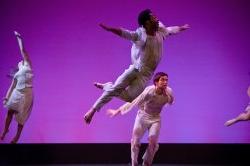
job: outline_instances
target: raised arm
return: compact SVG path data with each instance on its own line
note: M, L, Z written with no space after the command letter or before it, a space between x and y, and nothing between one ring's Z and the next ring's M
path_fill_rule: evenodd
M138 40L138 34L134 31L130 31L123 28L117 28L108 26L102 23L98 24L105 30L113 33L128 40L134 41Z
M20 34L16 31L14 31L14 33L17 39L18 43L21 53L22 56L24 61L28 62L29 64L30 65L31 65L31 61L29 56L26 50L25 51L23 40Z

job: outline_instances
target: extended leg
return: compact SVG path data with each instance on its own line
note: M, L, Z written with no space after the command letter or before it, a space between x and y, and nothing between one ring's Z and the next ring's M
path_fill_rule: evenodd
M11 142L12 144L16 144L18 141L22 132L23 126L22 124L18 124L17 128L17 132L15 136L12 140Z
M148 146L145 153L144 152L143 159L143 166L151 166L156 152L158 151L159 147L158 140L160 128L160 122L155 122L157 123L153 123L149 130L149 134L148 141L149 141Z
M131 144L131 162L132 166L138 166L138 156L140 148L140 141L146 130L146 128L143 123L139 116L137 115L134 126L132 135Z
M96 112L98 111L115 96L119 96L123 90L127 89L126 88L137 76L138 71L131 65L120 77L118 77L117 81L111 87L108 83L109 86L107 86L103 87L104 91L102 95L99 97L93 106L84 116L84 118L85 122L89 124L91 121L95 113ZM102 87L101 86L100 83L98 86Z
M225 126L230 126L240 121L245 121L250 120L250 111L249 111L242 113L238 116L235 118L228 120L225 124Z
M1 140L3 140L4 139L6 134L8 133L10 124L13 118L14 112L13 110L8 110L7 117L6 115L4 130L1 136Z

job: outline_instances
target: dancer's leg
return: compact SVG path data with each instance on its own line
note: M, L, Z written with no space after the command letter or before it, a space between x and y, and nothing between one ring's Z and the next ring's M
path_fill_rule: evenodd
M1 140L3 140L4 139L6 134L8 133L10 124L13 118L13 116L15 112L14 110L8 110L7 117L6 115L4 130L1 136Z
M250 111L249 111L242 113L238 116L235 118L228 120L225 124L225 126L230 126L240 121L245 121L250 120Z
M18 141L22 132L23 126L22 124L18 124L17 129L16 135L15 136L12 140L11 142L12 144L16 144Z
M138 156L140 148L140 141L146 130L147 129L145 125L143 125L142 119L137 115L134 126L132 135L131 144L131 162L132 166L137 166L138 164Z
M119 96L124 89L136 78L138 73L137 69L133 68L135 67L131 65L129 68L130 69L125 70L125 72L120 76L118 78L114 84L114 85L107 84L107 86L103 87L104 91L103 93L97 100L93 106L84 116L84 118L85 122L89 124L91 121L95 113L96 112L98 111L115 96Z
M149 133L148 142L149 140L148 146L145 153L144 152L143 159L143 166L151 166L154 158L155 154L157 151L159 147L158 140L160 129L160 122L155 122L157 123L153 123L151 127L149 129Z

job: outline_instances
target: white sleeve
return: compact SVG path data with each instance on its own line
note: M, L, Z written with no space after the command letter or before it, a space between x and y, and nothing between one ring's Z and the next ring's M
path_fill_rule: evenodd
M151 88L149 87L147 87L141 94L130 103L128 102L121 106L119 109L122 115L123 115L127 113L136 105L139 105L142 101L143 103L143 101Z
M159 22L159 32L161 32L163 36L164 40L166 37L167 35L168 37L168 31L164 24L161 22Z
M169 102L168 103L172 105L174 102L174 97L172 88L168 87L167 86L166 93L169 99L168 100ZM172 101L171 102L171 100L172 100Z
M121 37L125 38L125 39L133 41L137 41L139 36L137 32L138 31L132 31L122 28L121 29L122 33Z
M170 26L172 27L168 27L166 28L168 32L168 35L176 34L180 32L180 27L178 26Z
M166 36L179 33L180 31L180 27L178 26L173 26L167 27L161 22L159 22L159 30L162 34L163 33L164 38L165 40Z

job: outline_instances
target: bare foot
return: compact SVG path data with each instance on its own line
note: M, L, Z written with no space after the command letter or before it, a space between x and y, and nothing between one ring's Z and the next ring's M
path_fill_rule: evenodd
M86 114L85 112L84 119L87 124L90 124L91 121L93 116L94 116L94 115L96 111L95 109L90 109Z
M103 89L104 85L104 84L96 82L94 82L94 86L95 86L100 89Z
M12 144L16 144L18 140L18 138L14 137L10 143Z
M19 34L17 31L14 31L14 33L17 37L21 38L20 32Z
M226 126L230 126L236 122L236 120L234 119L230 119L232 120L228 120L224 125Z
M105 90L110 88L113 84L112 82L102 83L94 82L94 86L98 87L97 88Z

